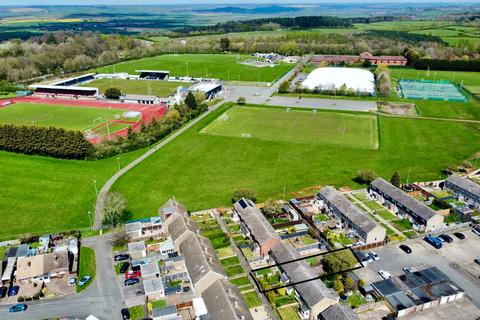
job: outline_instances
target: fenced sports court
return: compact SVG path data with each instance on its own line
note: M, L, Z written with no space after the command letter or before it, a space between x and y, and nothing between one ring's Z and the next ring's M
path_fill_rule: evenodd
M465 102L468 100L456 85L448 81L414 80L400 80L399 83L402 97L410 99L436 100L441 101L446 101Z

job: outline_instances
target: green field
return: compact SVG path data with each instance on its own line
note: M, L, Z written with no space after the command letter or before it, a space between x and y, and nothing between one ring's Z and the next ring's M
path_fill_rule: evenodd
M293 67L293 64L280 64L274 67L269 67L259 68L245 65L238 63L253 58L247 55L227 54L184 54L182 55L165 55L124 62L115 65L115 72L126 72L134 74L136 70L146 69L151 70L169 70L172 76L182 76L216 78L224 80L247 81L271 82L280 77ZM113 72L113 67L110 66L97 69L97 72Z
M427 80L445 80L453 82L460 84L466 85L478 85L480 77L480 72L455 71L419 70L414 69L410 68L390 68L393 77L398 79Z
M122 114L126 110L118 109L97 108L85 107L78 107L54 105L27 103L16 103L0 109L0 124L31 125L60 127L65 129L80 130L84 131L103 123L108 119L112 119L117 114Z
M332 144L374 149L378 148L377 116L365 115L367 116L341 113L302 111L295 110L288 112L284 109L245 107L235 107L230 109L201 131L203 133L232 137L247 137L272 141L280 141L310 144Z
M94 211L95 193L94 180L98 189L118 170L117 157L96 161L79 161L58 159L0 151L0 179L3 183L0 192L0 217L3 226L0 232L0 239L13 239L17 234L27 233L40 234L89 227L88 211ZM139 150L134 152L118 156L120 165L124 166L146 150Z
M95 87L99 88L100 92L104 93L107 88L112 87L119 88L122 94L130 94L153 95L157 96L162 97L170 96L176 92L177 87L181 86L185 87L189 87L192 83L184 82L158 81L130 80L119 79L99 79L82 85L89 87Z
M125 175L114 185L114 189L125 194L130 208L136 217L152 215L164 201L173 195L177 200L186 204L190 210L194 210L229 205L232 193L239 188L251 188L258 192L260 201L269 198L281 198L285 187L287 192L296 191L309 186L323 184L354 187L358 186L352 180L360 170L371 170L388 179L397 169L405 177L410 170L410 180L430 180L443 178L440 170L447 166L460 163L478 151L478 140L480 136L480 125L440 121L379 116L380 146L378 150L371 150L331 145L305 144L257 139L247 139L205 134L199 132L206 126L225 112L227 107L221 107L164 148L144 161ZM152 176L161 178L151 180Z
M96 259L95 252L92 248L82 246L80 249L79 266L78 278L77 283L77 292L80 292L86 289L93 281L95 277L96 273ZM87 275L91 277L91 278L87 283L82 286L79 285L78 282L82 277Z

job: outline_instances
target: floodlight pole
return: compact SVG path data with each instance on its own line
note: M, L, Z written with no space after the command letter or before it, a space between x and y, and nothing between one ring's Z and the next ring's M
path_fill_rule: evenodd
M184 63L186 64L187 76L188 78L189 76L189 69L188 62Z
M90 227L93 227L91 219L91 215L90 217L91 213L91 211L89 211L87 212L88 216L89 222Z
M118 170L122 169L121 168L120 163L120 159L121 158L117 157Z
M409 184L409 178L411 170L409 168L407 178L407 184Z
M98 195L98 191L96 182L98 181L94 180L93 181L94 186L95 194Z

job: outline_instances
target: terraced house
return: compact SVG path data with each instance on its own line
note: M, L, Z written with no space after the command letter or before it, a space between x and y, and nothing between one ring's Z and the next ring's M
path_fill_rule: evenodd
M344 223L348 225L348 227L354 230L355 232L362 240L366 244L382 243L385 239L386 235L386 229L381 226L372 218L365 213L361 211L343 195L332 187L327 186L321 189L320 192L316 195L316 199L319 203L319 207L334 215Z
M372 198L389 207L395 214L401 218L410 220L412 222L414 229L421 231L430 232L443 226L444 217L414 198L404 192L390 183L381 178L376 178L368 188L368 193Z
M461 199L466 201L470 206L480 207L480 185L474 182L467 178L463 178L457 175L451 174L445 181L445 188L452 191L453 193Z

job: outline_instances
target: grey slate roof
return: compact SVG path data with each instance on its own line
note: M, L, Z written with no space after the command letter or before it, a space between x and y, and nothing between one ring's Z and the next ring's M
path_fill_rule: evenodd
M195 221L192 220L180 214L173 214L166 223L168 226L168 230L171 236L172 240L177 240L184 232L189 231L196 233L198 229Z
M373 181L371 185L386 194L400 204L407 208L426 221L430 220L433 217L438 214L435 211L418 201L390 183L381 178L378 178Z
M152 315L154 318L164 316L172 315L176 315L177 313L177 309L175 305L169 305L169 306L158 308L153 309L152 311Z
M380 225L372 218L366 214L361 211L343 195L332 187L328 186L320 189L319 195L328 201L331 206L335 207L353 223L359 228L363 230L366 234L371 231Z
M180 245L180 250L184 257L187 269L194 285L204 277L208 272L212 271L224 276L225 274L221 265L209 240L202 236L189 233Z
M159 214L162 219L162 221L165 221L165 214L170 214L177 213L181 214L185 216L188 216L188 211L184 205L180 203L173 199L168 199L158 210Z
M149 262L151 263L143 264L140 267L142 276L146 276L159 275L160 273L159 267L158 263L154 262Z
M357 320L359 319L352 309L340 304L334 304L321 313L321 317L326 320Z
M218 279L201 294L207 308L209 316L213 320L222 320L226 319L233 320L242 319L249 320L253 320L248 308L242 298L239 289L227 280L225 279Z
M325 298L338 300L338 296L332 290L327 288L323 282L319 279L303 283L294 285L293 286L305 302L310 308ZM295 283L318 277L317 276L309 265L308 266L304 260L300 260L279 266L288 277L291 283ZM272 252L277 263L280 263L300 258L301 257L292 246L283 242L281 242L273 247Z
M472 181L467 178L463 178L457 175L453 174L452 174L445 180L463 190L467 191L475 196L480 198L480 185Z
M261 247L264 243L273 238L280 238L277 233L270 224L265 218L260 210L256 208L254 204L249 200L242 198L234 204L235 211L236 211L247 226L257 242L258 242Z

